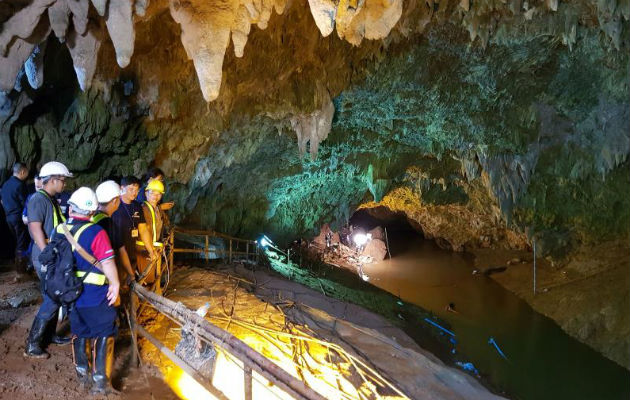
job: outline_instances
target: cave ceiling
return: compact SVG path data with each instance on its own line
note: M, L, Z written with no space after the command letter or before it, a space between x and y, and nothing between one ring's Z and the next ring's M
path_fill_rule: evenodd
M510 239L506 224L521 233L545 235L548 249L566 248L570 243L629 235L628 162L630 139L628 48L630 1L544 1L288 0L231 1L179 0L4 0L0 6L0 173L18 158L34 168L41 161L59 159L79 175L78 183L94 184L103 178L142 173L150 164L163 168L169 178L169 198L176 200L175 222L249 236L264 230L289 237L314 231L326 221L344 221L359 204L384 205L412 216L421 231L458 250L487 241L522 247L523 238Z

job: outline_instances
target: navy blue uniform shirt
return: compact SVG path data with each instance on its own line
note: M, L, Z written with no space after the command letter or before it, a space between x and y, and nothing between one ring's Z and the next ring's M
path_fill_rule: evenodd
M127 252L132 263L134 263L136 251L136 242L141 238L132 236L132 231L137 230L140 223L145 223L144 215L141 204L140 204L133 200L130 204L127 204L121 200L120 205L117 211L113 213L112 218L114 229L114 235L122 235L114 239L114 242L123 244Z
M21 219L21 215L26 201L27 193L27 189L26 184L15 176L11 176L3 185L1 195L3 205L7 218L15 219L16 218Z

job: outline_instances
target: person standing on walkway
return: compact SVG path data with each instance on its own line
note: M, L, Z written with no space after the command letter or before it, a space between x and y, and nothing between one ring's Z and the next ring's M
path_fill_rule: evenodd
M96 194L90 188L81 187L72 194L68 202L69 208L69 218L67 222L56 227L55 235L71 235L72 241L68 238L73 247L73 252L76 268L76 276L83 280L83 290L73 305L70 314L70 324L73 337L73 358L80 383L86 385L90 379L90 360L92 360L92 393L111 393L111 373L113 365L114 347L114 338L117 334L117 311L115 306L118 299L120 284L114 259L115 255L106 232L100 225L91 222L91 218L97 209L98 201Z
M15 280L16 282L28 279L27 268L27 257L30 240L28 231L21 218L22 211L26 202L27 194L27 189L25 181L29 173L28 167L17 161L13 166L13 175L4 183L0 196L5 213L8 226L16 241L15 257L14 262L16 275Z
M46 329L49 324L56 327L56 317L61 305L52 300L45 292L44 287L45 274L39 261L39 255L46 246L47 242L57 225L66 221L54 196L63 191L66 179L73 176L64 164L52 161L42 166L39 174L42 180L43 189L37 192L30 198L27 211L29 232L34 243L31 254L32 263L40 280L40 289L43 297L43 301L33 322L28 336L24 355L33 358L48 358L49 354L44 350L43 343ZM62 345L70 343L70 339L53 334L51 342L55 344Z

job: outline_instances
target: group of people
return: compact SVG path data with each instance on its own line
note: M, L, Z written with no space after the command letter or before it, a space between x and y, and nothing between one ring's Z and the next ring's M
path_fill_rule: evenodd
M161 272L162 233L166 217L164 211L172 207L174 203L161 203L164 192L163 172L158 169L149 170L144 186L134 175L121 178L120 183L110 180L101 183L93 190L88 187L80 187L67 198L67 208L63 210L66 181L74 176L61 162L52 161L43 165L35 178L36 191L29 196L25 182L30 172L24 164L16 163L13 168L13 176L2 186L1 197L8 225L16 241L15 260L17 279L28 277L27 265L31 265L40 280L43 299L27 337L24 355L33 358L49 358L49 353L44 349L47 343L62 345L72 343L76 372L82 385L92 384L92 392L103 393L111 390L110 374L113 361L114 338L117 334L117 307L120 303L120 295L131 282L158 283ZM40 262L40 255L57 236L68 233L75 239L72 247L77 276L83 281L83 291L67 312L70 322L71 338L56 335L57 316L63 305L48 296L45 291L46 265Z

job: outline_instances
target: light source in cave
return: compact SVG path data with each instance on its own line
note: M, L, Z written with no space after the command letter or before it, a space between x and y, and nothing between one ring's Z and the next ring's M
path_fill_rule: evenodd
M311 388L326 398L333 399L362 399L375 394L384 383L381 377L375 376L374 372L337 346L311 337L285 332L276 337L272 337L274 332L266 331L264 337L252 332L241 339L291 374L303 380ZM245 380L243 364L228 353L219 350L212 378L212 385L221 391L227 398L236 400L245 399ZM180 398L188 400L217 399L213 395L180 368L174 367L167 372L166 381ZM253 370L252 375L252 399L260 400L273 399L293 399L289 395ZM407 399L401 392L391 395L379 395L380 399ZM298 343L301 348L301 361L294 361L293 347ZM358 371L362 383L358 386L352 383L353 371Z
M360 233L355 233L353 236L353 240L357 248L360 248L364 246L371 240L372 236L372 234L368 233L367 234L359 232Z

